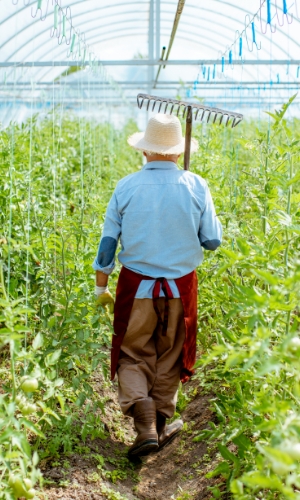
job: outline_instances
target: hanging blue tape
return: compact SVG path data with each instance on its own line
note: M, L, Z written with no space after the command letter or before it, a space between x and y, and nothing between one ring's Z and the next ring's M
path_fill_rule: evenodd
M267 24L271 25L271 0L267 0Z
M283 0L283 14L287 14L288 13L287 4L286 0Z
M224 55L222 58L222 72L224 72L225 60Z
M206 66L204 66L202 70L203 79L204 77L205 79L206 71Z
M300 66L298 66L297 71L297 78L299 78L300 70Z
M213 79L215 79L216 73L216 64L214 64L213 73ZM299 72L299 68L298 66L298 70Z
M210 79L210 67L208 67L207 77L207 81L211 80Z
M242 40L243 42L242 37L240 37L239 42L239 56L242 57Z
M252 31L252 40L255 45L256 43L256 37L255 30L255 26L254 22L251 23Z
M289 73L290 62L288 61L286 71L287 76Z
M194 85L193 89L196 90L197 90L197 83L198 83L196 79L194 82Z
M229 64L232 64L232 50L230 50L229 53Z
M277 81L278 85L280 82L280 78L278 72L277 74Z

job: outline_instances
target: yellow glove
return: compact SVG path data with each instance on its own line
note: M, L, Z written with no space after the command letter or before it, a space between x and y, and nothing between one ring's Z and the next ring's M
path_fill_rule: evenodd
M97 298L96 299L96 305L100 305L100 306L104 307L108 306L108 309L111 314L114 312L114 300L111 294L108 289L108 287L96 287L95 293Z

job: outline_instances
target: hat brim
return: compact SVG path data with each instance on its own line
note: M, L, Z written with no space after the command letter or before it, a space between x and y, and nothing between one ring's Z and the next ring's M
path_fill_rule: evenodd
M144 135L146 134L143 132L138 132L128 137L127 141L129 145L135 148L136 150L165 155L180 154L184 152L185 148L185 138L183 137L180 143L172 147L151 143L145 140ZM191 153L197 152L198 148L198 141L192 137L191 142Z

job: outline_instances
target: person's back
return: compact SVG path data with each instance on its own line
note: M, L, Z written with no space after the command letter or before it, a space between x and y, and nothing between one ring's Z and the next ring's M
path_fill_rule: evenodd
M179 170L175 163L167 161L154 161L146 164L141 171L126 177L119 182L107 211L107 215L102 238L108 236L114 238L115 243L120 235L122 249L118 256L121 263L128 268L141 274L148 275L156 278L162 276L173 279L186 275L197 267L203 260L202 244L205 248L214 249L220 244L221 236L221 230L219 222L216 216L208 188L204 179L190 172ZM119 218L119 224L116 224L116 213Z
M127 176L119 182L109 203L98 253L93 265L96 272L96 293L100 305L112 304L113 300L107 289L107 279L115 264L114 259L119 238L122 247L118 257L123 266L119 278L116 297L111 370L113 379L117 370L119 382L119 400L123 413L133 416L138 435L129 452L129 456L145 454L167 444L182 428L182 420L166 426L166 417L172 417L175 410L178 385L180 380L184 382L192 375L196 352L197 312L197 280L195 269L203 260L202 247L214 251L221 243L222 229L215 212L213 202L205 180L190 172L179 170L176 163L184 148L180 122L177 118L166 115L158 115L149 121L146 132L135 134L128 139L129 144L143 152L148 161L141 171ZM197 149L196 141L192 139L192 151Z

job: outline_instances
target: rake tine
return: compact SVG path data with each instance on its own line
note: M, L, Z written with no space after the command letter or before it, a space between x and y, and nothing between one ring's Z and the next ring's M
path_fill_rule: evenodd
M184 120L186 112L187 111L187 107L184 107L184 109L182 117Z
M202 121L204 117L205 111L206 111L205 108L204 108L202 113L200 121Z
M140 104L138 104L140 110L142 107L144 102L144 98L143 97Z
M147 105L146 109L148 112L150 104L151 100L152 99L149 99Z
M215 111L215 116L213 120L213 125L216 121L218 113L216 112Z
M175 106L175 103L173 103L171 107L170 114L172 114L174 106Z
M226 128L228 124L230 119L230 115L228 115L226 123Z
M159 110L158 108L158 112L159 114L163 103L163 101L160 101Z
M200 109L200 108L198 108L195 114L195 119L196 121L199 113Z
M242 120L238 120L235 124L234 127L236 127L241 121Z
M211 114L211 111L209 111L208 117L207 120L207 124L209 122Z
M224 116L225 115L221 114L219 125L221 125L223 120Z
M234 117L231 128L234 128L235 124L235 122L236 118Z
M157 101L155 100L153 101L152 112L153 112L155 108Z
M165 115L169 104L169 100L168 102L167 100L164 112Z

